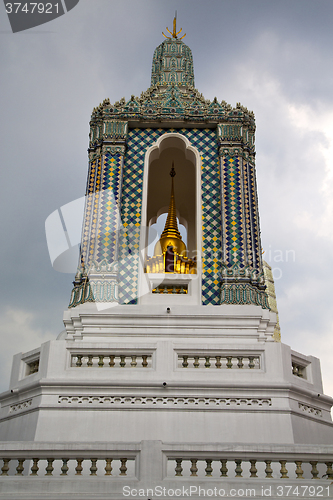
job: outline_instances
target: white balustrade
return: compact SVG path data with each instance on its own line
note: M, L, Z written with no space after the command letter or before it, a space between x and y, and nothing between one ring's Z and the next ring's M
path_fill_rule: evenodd
M152 368L152 354L104 354L97 353L85 354L76 353L78 354L72 354L71 359L71 366L78 368Z
M236 356L231 354L219 354L215 355L198 353L199 354L184 354L178 355L178 368L194 368L196 369L201 368L208 369L206 368L217 369L260 369L260 356L256 355L241 355Z

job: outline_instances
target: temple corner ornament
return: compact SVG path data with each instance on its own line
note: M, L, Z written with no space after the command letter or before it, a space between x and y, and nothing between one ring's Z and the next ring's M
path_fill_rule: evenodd
M230 267L223 264L221 268L221 287L220 304L236 305L257 305L265 309L270 309L266 288L264 275L262 272L259 276L254 269L248 266L242 267L236 264Z

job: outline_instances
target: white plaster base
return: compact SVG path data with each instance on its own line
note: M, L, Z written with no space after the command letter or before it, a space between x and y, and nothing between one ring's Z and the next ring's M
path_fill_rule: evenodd
M240 443L290 443L333 444L333 426L330 413L333 400L323 395L319 361L315 358L294 352L286 345L274 342L272 336L276 319L275 314L255 306L173 306L168 313L165 305L152 309L146 306L117 306L109 310L97 312L93 303L65 312L64 320L67 332L65 338L45 343L36 351L15 355L10 386L12 392L1 394L0 440L81 442L158 440L163 442ZM27 376L27 362L40 357L38 372ZM292 359L302 366L304 379L294 375L291 369ZM259 361L255 368L248 368L251 356ZM182 367L183 355L190 357L189 367ZM229 355L233 360L232 369L226 368L225 361ZM109 367L110 354L116 356L116 366ZM223 358L223 367L216 368L216 356ZM141 367L142 354L148 356L147 367ZM200 368L193 367L194 356L200 357ZM83 356L82 366L76 366L77 355ZM126 366L119 366L121 355L126 357ZM93 366L87 366L89 355L93 357ZM241 369L237 365L239 357L245 362ZM129 365L134 354L137 366ZM99 356L103 356L103 366L98 366ZM204 367L208 357L210 366Z

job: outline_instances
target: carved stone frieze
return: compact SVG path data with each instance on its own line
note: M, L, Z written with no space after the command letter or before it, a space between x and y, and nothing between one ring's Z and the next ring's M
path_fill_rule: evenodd
M27 409L28 408L32 405L32 399L29 399L12 405L10 407L9 413L12 413Z
M105 405L109 407L123 407L128 405L130 407L160 407L176 409L203 408L228 408L247 407L259 408L272 406L272 402L271 398L241 398L237 397L233 398L199 397L189 397L163 396L159 397L137 396L90 396L59 396L58 401L59 404L76 405L84 406L85 404L90 406L95 403L98 407Z
M320 417L322 417L322 410L318 408L304 404L304 403L299 402L298 404L298 408L304 412L313 415Z

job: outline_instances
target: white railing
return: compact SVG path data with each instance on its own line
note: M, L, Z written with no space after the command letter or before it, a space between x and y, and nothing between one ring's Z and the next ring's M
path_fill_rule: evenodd
M239 356L224 354L215 355L195 354L182 354L178 356L178 368L192 368L235 369L260 369L260 356L256 355L245 355Z
M268 496L274 498L298 495L304 499L319 497L333 499L333 446L289 445L278 445L194 444L167 444L160 441L143 441L139 443L61 443L16 442L0 443L0 499L5 500L16 498L28 500L43 499L72 499L80 492L80 500L90 500L94 498L121 498L138 496L139 489L145 492L145 498L160 496L180 496L180 491L191 492L191 498L199 499L203 496L235 496L237 490L240 497L245 495L241 491L250 491L259 497Z
M318 479L322 478L333 479L332 461L318 460L318 458L311 460L299 457L294 460L289 458L279 460L267 453L265 459L260 459L254 458L250 459L240 457L231 459L226 457L229 454L221 454L220 457L213 456L210 458L168 458L172 465L172 469L168 468L168 477L174 476L206 478L210 477L219 478L255 478L259 477L262 479Z
M71 366L78 368L89 368L93 367L104 368L151 368L152 364L152 354L114 354L89 353L77 354L72 354L71 359Z
M135 463L138 451L134 449L125 451L114 447L109 449L100 446L94 447L89 443L84 445L76 443L73 445L63 444L21 443L23 444L16 443L9 445L6 443L0 443L0 454L2 462L0 477L19 476L74 476L88 475L92 476L101 475L118 477L120 476L135 477Z

